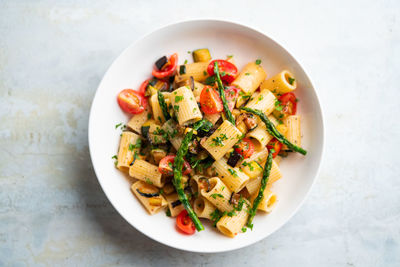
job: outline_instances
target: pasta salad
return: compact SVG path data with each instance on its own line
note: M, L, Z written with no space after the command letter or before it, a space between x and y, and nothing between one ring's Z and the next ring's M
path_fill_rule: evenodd
M178 65L178 55L164 56L155 62L151 77L143 82L138 90L124 89L118 94L117 101L122 110L133 115L126 125L119 123L115 127L122 129L118 154L113 157L116 167L133 178L132 192L151 216L164 209L167 216L176 217L177 228L182 232L189 235L204 229L203 222L199 218L210 221L225 236L234 237L239 233L253 228L253 220L258 210L262 213L271 213L277 202L277 197L272 188L274 183L283 177L279 167L279 162L291 152L307 153L301 146L300 116L296 115L298 100L293 92L297 86L297 82L293 74L287 70L283 70L268 79L260 59L251 61L239 72L232 55L224 59L212 59L209 49L197 49L191 53L195 62Z

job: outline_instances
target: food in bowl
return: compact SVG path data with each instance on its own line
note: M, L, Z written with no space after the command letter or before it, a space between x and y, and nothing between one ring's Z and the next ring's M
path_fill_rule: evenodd
M189 235L205 229L200 218L207 219L225 236L234 237L239 233L253 227L253 219L257 210L269 214L277 204L277 197L272 188L273 184L282 177L279 166L280 161L290 153L297 152L303 155L307 153L301 146L300 116L296 114L298 101L293 91L297 88L297 82L293 74L287 70L283 70L268 79L260 59L251 60L239 73L232 55L224 59L212 59L209 49L198 49L192 52L194 62L178 65L178 55L164 56L155 62L151 78L143 82L138 90L124 89L117 96L118 103L122 110L133 115L126 125L119 124L115 127L124 129L121 136L118 154L114 156L116 167L136 180L131 187L133 193L150 215L165 209L167 216L175 217L178 230Z

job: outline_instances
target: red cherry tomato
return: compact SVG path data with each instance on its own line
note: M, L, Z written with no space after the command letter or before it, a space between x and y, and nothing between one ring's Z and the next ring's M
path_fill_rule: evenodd
M138 91L140 94L145 95L146 90L150 80L152 79L148 79L144 81L140 86Z
M235 151L243 156L243 158L249 158L254 152L254 145L250 139L248 138L244 138L236 145L235 146Z
M273 153L273 158L275 158L278 154L282 148L282 143L281 143L275 138L273 138L267 145L267 147L269 151L269 152L273 152L271 151L274 150Z
M169 176L173 175L173 168L174 160L176 156L174 155L169 155L161 159L161 160L159 164L159 172L165 175ZM184 176L185 175L189 174L192 170L190 164L186 161L185 160L183 166L182 171Z
M117 99L118 103L122 110L128 113L133 114L138 114L144 111L147 105L147 101L145 97L140 93L132 89L123 89L118 95Z
M225 90L225 94L229 109L232 111L235 105L240 89L234 86L228 86Z
M223 106L222 101L219 95L215 89L209 86L205 86L202 90L201 94L200 95L200 100L201 110L206 114L214 114L223 111Z
M219 71L221 78L222 81L228 84L229 84L235 79L238 72L238 71L237 67L233 64L225 60L212 60L208 66L207 71L210 76L211 76L215 75L214 70L214 62L217 62Z
M173 75L177 67L178 59L178 54L176 53L174 53L170 58L168 62L163 69L159 70L156 68L153 69L152 74L155 77L161 79L168 77Z
M193 222L189 216L187 211L185 210L184 210L177 216L176 221L176 223L179 230L186 234L191 235L195 233L195 227Z
M295 115L297 110L297 100L295 94L291 92L287 93L286 93L280 96L279 100L282 107L282 111L280 111L286 115Z

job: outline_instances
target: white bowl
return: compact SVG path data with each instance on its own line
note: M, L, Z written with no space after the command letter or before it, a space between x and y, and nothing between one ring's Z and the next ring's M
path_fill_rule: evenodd
M95 172L106 195L118 212L133 226L142 233L159 242L178 249L196 252L223 252L248 246L268 236L289 220L303 203L317 176L323 152L324 134L322 112L316 92L304 70L294 58L282 47L264 34L251 28L236 23L212 20L195 20L170 25L152 32L129 46L114 62L106 73L98 88L92 104L89 123L89 143L91 157ZM298 88L295 92L300 101L298 111L302 119L303 147L309 151L306 157L293 153L282 161L281 168L284 177L275 184L273 190L277 193L279 201L274 211L268 215L259 213L254 220L254 229L243 234L239 234L233 239L224 236L208 223L204 221L206 230L190 236L181 234L175 230L175 220L166 216L164 211L150 217L136 198L132 195L128 178L114 167L111 157L117 153L121 131L114 128L117 123L128 121L129 116L123 113L117 104L116 97L121 90L127 88L138 88L142 81L150 77L154 62L162 55L169 55L175 52L179 52L179 62L183 63L186 58L190 63L193 57L187 51L205 47L209 48L213 58L221 58L233 54L239 70L248 62L260 59L269 77L284 69L290 70L296 77Z

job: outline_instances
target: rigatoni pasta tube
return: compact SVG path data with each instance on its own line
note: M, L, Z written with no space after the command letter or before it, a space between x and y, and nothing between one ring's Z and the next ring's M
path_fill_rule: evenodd
M257 127L251 131L247 133L246 137L253 138L252 140L255 147L255 150L258 151L262 150L269 142L269 141L273 139L273 136L269 134L266 128L266 126L263 122L259 121ZM268 116L268 117L272 123L276 126L278 122L272 115Z
M244 97L251 95L260 85L262 81L264 81L267 76L266 72L264 70L261 66L256 64L255 61L247 64L237 77L232 83L232 85L236 86L243 91L245 96L239 96L238 101L237 99L236 107L240 107L248 98Z
M184 137L178 133L177 126L176 122L171 119L170 119L163 124L162 128L167 134L170 142L175 149L178 150L181 145L182 142Z
M293 75L293 74L286 70L284 70L269 79L264 81L260 86L261 90L265 90L265 89L269 90L274 93L278 93L282 94L285 93L290 92L296 89L297 85L297 83Z
M193 93L196 99L196 102L200 102L200 96L201 92L203 89L205 85L201 83L195 81L194 84L194 88Z
M179 125L187 125L195 122L202 119L202 114L194 96L192 91L186 86L184 86L179 88L172 92L170 97L172 105L174 110L177 115Z
M138 134L141 134L141 128L144 123L148 120L148 117L150 112L150 108L147 106L144 112L138 114L134 114L127 124L127 126Z
M217 177L212 177L214 178L209 179L210 187L210 191L207 192L205 188L201 190L201 195L206 199L209 201L221 211L230 211L234 208L233 207L229 202L232 193L231 192L223 182Z
M215 125L217 121L221 118L221 113L217 113L213 114L205 114L204 117L206 119Z
M171 217L175 217L180 214L179 213L185 209L183 205L179 199L178 195L175 193L173 194L165 196L168 203L168 207L170 211L171 215Z
M293 144L297 145L297 146L301 147L301 137L300 120L300 116L298 115L291 115L284 119L284 123L287 128L286 137L287 140Z
M214 205L206 199L202 197L198 197L194 202L193 206L194 210L198 217L202 218L211 219L211 212L212 214L215 210L216 209Z
M117 160L118 160L117 164L117 168L123 171L128 171L129 168L134 158L134 152L138 152L138 148L134 147L140 138L140 136L132 132L124 131L121 136L118 154Z
M238 168L233 168L227 164L227 160L224 158L222 158L217 161L214 162L212 166L217 174L217 175L221 180L230 190L234 192L238 192L245 187L246 183L249 181L249 177L243 172Z
M240 140L242 133L231 123L226 119L217 129L206 141L201 144L211 155L215 160L219 160L221 158Z
M202 82L208 77L207 68L209 63L207 62L197 62L195 63L187 64L178 66L177 70L178 70L176 75L175 77L175 81L179 83L180 82L190 78L191 75L195 81Z
M278 180L282 178L282 174L276 162L273 159L271 169L267 185L271 185L272 184ZM247 183L246 188L250 194L251 195L257 194L260 187L262 176L259 176L258 178L252 179ZM260 164L263 165L265 164Z
M134 195L138 198L141 203L151 215L156 213L166 206L167 205L167 201L165 199L161 194L157 196L153 197L147 197L140 194L139 192L146 193L155 193L159 192L159 189L142 181L137 181L131 186L131 190Z
M161 124L165 122L166 120L163 114L162 108L161 107L159 103L157 94L153 94L150 98L150 104L152 108L153 117L158 124ZM168 106L170 102L170 93L168 92L164 92L161 94L163 94L165 101L167 105Z
M152 164L144 160L138 159L136 159L130 167L129 170L129 175L134 178L144 181L150 184L152 184L158 187L163 187L164 183L165 185L165 180L162 176L158 169L158 166Z
M223 234L227 236L232 238L234 237L239 233L246 223L249 215L248 212L248 203L245 203L241 211L235 211L236 215L230 216L229 215L229 214L224 215L217 223L216 225L218 230Z
M257 208L259 210L266 211L264 212L270 213L276 205L277 201L277 195L268 189L270 188L268 186L264 191L263 197ZM252 202L257 196L257 194L254 194L252 198Z
M261 110L264 114L268 116L270 114L274 111L275 107L276 98L275 95L268 90L262 90L261 92L253 94L246 106L248 108Z

